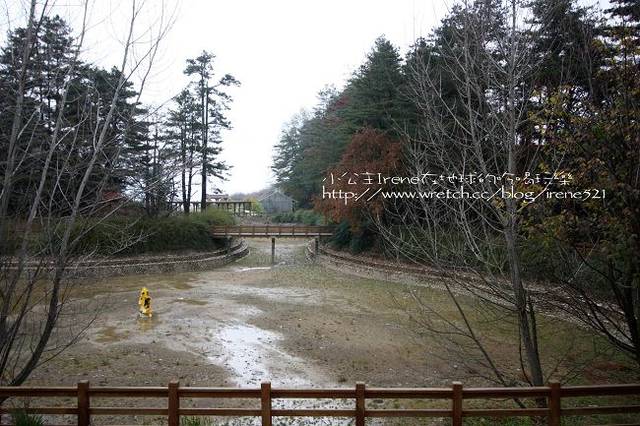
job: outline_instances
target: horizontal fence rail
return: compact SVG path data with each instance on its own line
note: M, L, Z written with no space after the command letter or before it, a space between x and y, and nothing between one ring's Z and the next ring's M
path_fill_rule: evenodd
M503 388L464 388L460 382L454 382L450 388L384 388L366 387L364 383L357 383L354 388L320 389L298 389L272 388L269 382L262 383L260 388L227 388L181 387L177 381L171 381L167 387L91 387L88 381L81 381L74 387L0 387L0 399L6 403L7 398L62 398L73 399L76 404L69 406L31 407L25 408L25 412L44 415L76 415L78 426L89 426L93 417L105 415L165 416L169 426L179 426L181 416L244 417L260 418L263 425L271 425L274 417L341 417L355 419L356 426L364 426L366 418L395 417L410 417L421 418L432 417L451 418L453 426L461 426L463 418L476 417L532 417L545 418L549 426L560 426L562 418L568 416L581 416L640 413L640 401L636 399L634 404L618 405L594 405L592 397L615 396L640 396L640 384L581 386L562 386L555 382L543 387ZM375 409L367 407L367 400L386 400L410 399L415 400L449 400L449 408L417 409ZM352 408L303 409L299 408L285 409L273 407L273 400L284 400L288 399L326 399L353 400ZM181 400L206 398L213 399L254 399L260 406L254 408L182 407ZM160 398L166 400L165 407L94 406L95 398ZM503 399L534 400L532 407L520 408L469 408L464 406L464 401L472 399ZM562 399L589 397L589 406L574 406L563 408ZM3 414L10 413L11 409L0 408L0 424Z
M211 235L222 237L229 236L252 237L272 237L279 236L286 237L309 236L332 236L334 228L333 226L307 225L227 225L223 226L211 226Z

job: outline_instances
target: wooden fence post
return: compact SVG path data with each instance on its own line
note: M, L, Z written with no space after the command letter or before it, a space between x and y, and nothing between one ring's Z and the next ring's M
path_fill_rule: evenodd
M462 426L462 410L463 402L462 393L463 387L461 382L453 382L452 385L453 390L452 401L452 426Z
M77 403L78 413L77 418L78 426L90 426L90 408L89 381L84 380L77 383Z
M356 419L355 426L365 426L365 383L361 382L356 382Z
M316 237L314 242L315 248L315 256L317 257L319 254L319 244L320 236Z
M550 390L550 395L548 399L548 407L549 411L548 420L548 426L561 426L561 386L559 382L549 382Z
M275 264L275 249L276 241L275 237L272 237L271 240L271 263L274 264Z
M271 405L271 382L262 382L261 385L261 408L262 426L272 426Z
M180 422L179 409L180 406L179 401L179 382L176 380L172 380L168 386L168 426L179 426Z

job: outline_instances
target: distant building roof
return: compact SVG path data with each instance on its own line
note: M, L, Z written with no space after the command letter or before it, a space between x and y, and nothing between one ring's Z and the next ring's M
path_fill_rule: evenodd
M220 193L215 193L213 194L208 194L206 198L207 198L208 201L229 200L229 196L228 194Z
M294 201L293 198L283 193L279 190L275 189L277 190L275 190L267 195L259 199L259 201L262 201L270 198L277 195L283 197L284 197L292 201Z

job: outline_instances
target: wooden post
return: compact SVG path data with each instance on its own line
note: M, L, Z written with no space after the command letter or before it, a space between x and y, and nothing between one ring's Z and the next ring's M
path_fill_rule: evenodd
M274 264L275 264L275 247L276 241L275 237L272 237L271 240L271 263Z
M361 382L356 382L356 416L355 421L356 419L355 426L365 426L365 383Z
M262 426L272 426L271 405L271 382L263 382L261 385L261 408Z
M179 409L179 395L178 391L179 387L179 382L176 380L172 380L168 386L168 426L179 426L180 422Z
M561 386L559 382L549 382L550 390L550 395L548 399L548 407L549 411L548 420L548 426L561 426Z
M315 244L315 256L317 257L319 254L319 238L321 237L316 237L314 242Z
M77 393L78 417L77 415L78 426L90 426L90 408L89 381L84 380L77 383Z
M452 426L462 426L462 408L463 402L462 393L463 387L461 382L453 382L452 385L453 389L452 404Z

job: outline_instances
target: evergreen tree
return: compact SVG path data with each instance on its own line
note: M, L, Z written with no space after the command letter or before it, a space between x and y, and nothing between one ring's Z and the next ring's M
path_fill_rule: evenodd
M192 184L196 166L200 161L199 135L201 135L201 126L199 120L199 110L197 101L193 95L188 89L184 89L181 93L174 98L175 108L169 110L165 124L166 137L171 147L170 152L180 172L181 197L184 213L189 214L191 205L192 189Z
M43 17L39 25L34 28L35 32L32 45L25 70L22 106L22 116L26 118L17 139L15 149L21 153L22 159L14 173L21 178L15 180L16 191L8 190L11 197L7 202L15 212L26 205L44 160L43 155L55 124L65 77L72 62L73 55L70 29L60 17ZM11 154L7 151L16 99L19 89L23 57L22 56L27 28L18 28L9 33L7 41L0 55L0 134L0 172L4 173L4 162Z
M578 259L577 274L566 275L567 268L550 268L553 282L563 282L574 297L569 309L574 316L605 337L616 347L640 364L640 268L637 260L640 256L640 185L638 178L640 168L640 76L638 34L640 15L634 4L622 0L613 2L608 22L598 27L598 33L602 35L598 45L601 62L591 75L593 89L596 94L583 101L578 109L566 109L572 98L572 91L561 88L552 93L540 114L540 122L547 126L545 150L564 159L563 168L572 172L572 190L589 189L603 191L604 198L578 202L564 199L537 205L536 215L532 219L532 237L539 236L545 246L560 248L559 252L565 254L559 261L571 265Z
M344 119L349 130L350 136L360 129L367 127L383 130L391 130L403 116L400 88L403 86L403 77L401 71L401 58L396 47L383 36L375 40L374 45L366 60L354 74L344 92L347 102L346 107L341 110L340 117Z
M411 107L402 93L404 78L402 74L402 60L396 48L385 37L380 37L375 42L364 63L356 70L343 91L339 92L332 88L328 88L320 92L318 103L313 112L300 119L294 119L288 128L283 132L280 142L276 145L272 170L276 173L278 185L295 198L300 206L311 207L315 197L320 195L322 179L341 159L356 133L365 128L376 129L385 132L395 133L397 129L411 112Z
M230 123L225 116L232 98L225 92L225 88L239 83L232 75L226 74L212 85L211 80L214 76L213 61L216 56L204 50L201 55L193 59L188 59L184 73L195 78L196 95L199 99L201 138L200 142L201 164L201 209L206 210L207 186L207 180L210 175L222 179L228 167L224 162L217 159L221 151L221 131L230 128Z

